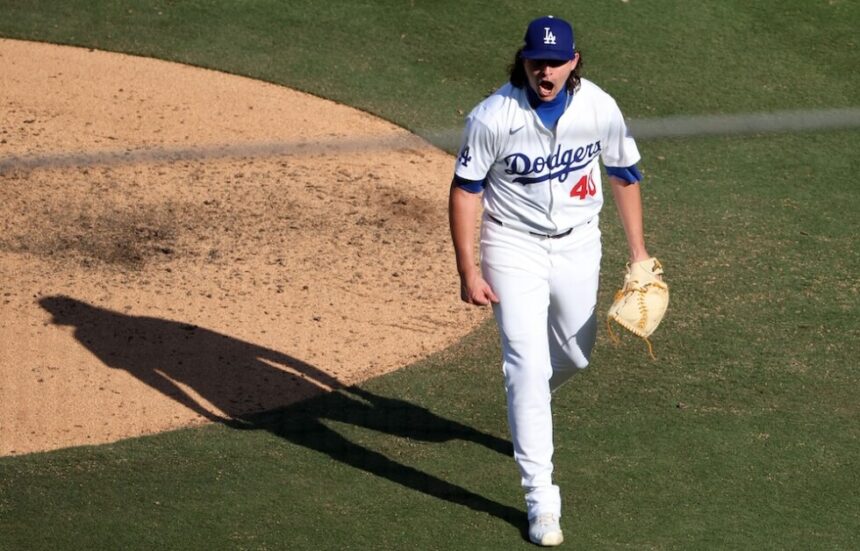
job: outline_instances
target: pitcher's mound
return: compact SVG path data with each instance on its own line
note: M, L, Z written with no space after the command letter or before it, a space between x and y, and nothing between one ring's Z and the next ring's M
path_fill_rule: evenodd
M444 347L472 329L489 314L458 302L458 284L447 228L446 201L454 160L407 132L356 110L274 85L183 65L83 49L0 39L0 98L3 114L0 131L0 456L103 442L279 407L335 386L352 384L397 368Z

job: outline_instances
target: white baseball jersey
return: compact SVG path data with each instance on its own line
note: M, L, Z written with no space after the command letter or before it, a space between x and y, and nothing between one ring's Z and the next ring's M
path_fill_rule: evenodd
M455 172L456 179L485 182L483 205L485 212L509 227L553 236L585 222L600 212L603 202L599 157L607 167L630 167L641 159L635 142L628 132L623 117L614 99L592 82L581 78L581 86L569 100L569 104L559 120L555 132L547 129L529 104L526 87L518 88L508 83L475 107L468 116Z

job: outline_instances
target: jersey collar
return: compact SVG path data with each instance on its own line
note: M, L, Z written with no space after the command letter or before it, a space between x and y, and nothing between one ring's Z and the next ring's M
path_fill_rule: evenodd
M553 129L557 125L558 121L568 106L573 95L565 89L564 93L559 93L554 99L548 102L542 101L530 86L526 85L525 89L528 102L543 123L547 129Z

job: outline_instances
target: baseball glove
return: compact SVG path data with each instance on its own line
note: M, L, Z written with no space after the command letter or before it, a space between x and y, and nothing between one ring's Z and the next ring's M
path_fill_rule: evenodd
M616 292L613 303L608 311L607 326L611 337L617 342L617 338L612 331L610 321L614 321L626 329L645 340L648 345L649 353L654 360L653 347L648 338L656 329L663 318L667 309L669 298L669 288L663 280L663 267L655 257L649 259L628 265L623 287Z

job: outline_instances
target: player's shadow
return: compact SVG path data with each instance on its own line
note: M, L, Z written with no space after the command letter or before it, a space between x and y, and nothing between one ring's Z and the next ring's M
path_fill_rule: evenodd
M520 528L523 512L488 499L464 488L391 459L381 453L354 443L326 425L326 420L346 423L393 435L428 442L443 442L455 439L471 441L507 456L513 455L510 442L440 416L407 401L377 395L357 386L344 386L335 378L309 364L291 356L197 326L153 317L135 316L93 306L67 296L50 296L39 299L39 304L52 315L54 324L74 327L75 338L108 367L125 371L144 383L206 418L235 428L267 430L288 441L322 453L333 459L426 494L496 516ZM327 387L333 392L320 392Z

